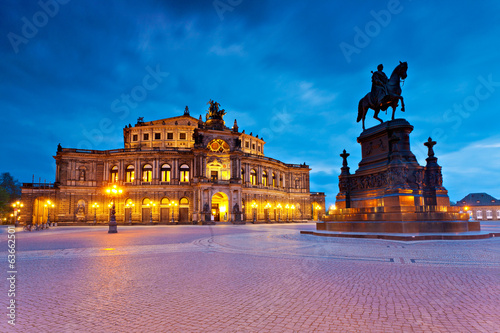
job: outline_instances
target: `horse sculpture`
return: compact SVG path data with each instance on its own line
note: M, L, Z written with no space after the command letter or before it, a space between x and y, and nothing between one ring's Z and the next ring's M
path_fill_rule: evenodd
M365 130L365 118L369 108L375 110L374 117L382 123L384 122L378 117L380 110L385 111L391 106L393 110L392 115L392 120L394 120L395 110L398 105L399 100L401 100L401 112L405 111L404 101L401 95L402 90L400 85L401 81L406 79L407 75L407 69L408 67L407 62L401 62L393 71L388 81L386 86L388 94L383 99L379 105L371 92L367 94L359 101L357 122L362 121L363 130Z

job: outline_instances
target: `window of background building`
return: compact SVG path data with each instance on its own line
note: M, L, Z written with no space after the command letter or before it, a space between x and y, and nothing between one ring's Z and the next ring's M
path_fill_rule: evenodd
M486 213L486 219L492 219L493 217L492 211L491 210L487 210Z
M136 134L134 134L132 138L134 138L131 140L135 141L138 141L138 135Z
M132 165L128 165L126 169L126 182L133 182L135 178L135 173L134 166Z
M180 181L183 182L189 182L189 166L185 164L184 164L180 166Z
M250 147L250 145L248 141L245 142L245 147L248 148Z
M167 135L167 139L169 140L173 140L173 132L168 132Z
M143 166L142 171L142 181L145 182L151 182L152 178L152 166L149 164L147 164Z
M257 183L256 178L257 180L256 173L256 172L253 168L250 173L250 181L252 185L257 185Z
M114 166L111 168L110 175L110 181L114 183L118 181L118 166Z
M261 150L261 146L259 144L258 149L259 153Z
M264 186L268 186L268 175L266 171L263 171L262 178L262 185Z
M500 219L500 210L497 210L497 219Z
M161 133L155 133L154 136L155 141L156 140L160 140L161 138Z
M476 215L477 219L482 219L482 212L483 211L479 210L477 212L476 210Z
M144 133L143 136L143 140L145 141L149 140L149 133Z
M182 140L186 140L186 133L180 133L179 135L179 139Z
M276 175L273 171L272 176L272 187L276 187L277 183L276 185Z
M164 182L170 182L171 172L171 168L169 164L163 164L161 167L161 181Z
M211 172L211 180L213 181L217 181L218 179L218 171L214 170L212 171Z
M255 144L252 144L252 148L254 151L256 147Z

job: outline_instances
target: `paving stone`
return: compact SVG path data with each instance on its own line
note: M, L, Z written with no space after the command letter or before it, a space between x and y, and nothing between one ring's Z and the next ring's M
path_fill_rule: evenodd
M404 242L370 239L324 238L300 234L298 230L314 230L313 224L294 225L196 226L119 227L119 234L108 234L104 227L60 227L38 232L17 232L17 323L14 331L5 321L0 322L0 331L37 332L330 332L500 332L500 238L460 241L428 241ZM0 233L0 253L6 259L7 242L6 232ZM2 308L6 307L6 296L0 302Z

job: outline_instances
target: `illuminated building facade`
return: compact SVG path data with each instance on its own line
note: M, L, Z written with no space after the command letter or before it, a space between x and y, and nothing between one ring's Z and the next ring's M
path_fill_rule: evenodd
M500 200L497 199L486 193L470 193L462 199L457 202L456 205L461 207L461 211L468 213L471 219L482 221L492 220L496 221L500 221Z
M287 164L264 155L265 140L239 130L236 119L231 129L225 125L223 118L225 111L219 109L219 103L211 101L205 121L191 117L187 107L182 116L145 122L141 117L135 125L123 128L124 148L104 151L67 148L58 147L56 157L56 178L54 184L23 183L22 200L25 205L23 221L27 223L44 223L48 214L59 223L75 224L99 222L104 224L108 221L110 199L103 189L114 184L123 189L123 194L116 201L116 218L119 223L148 224L242 222L286 222L312 220L325 213L325 193L311 193L309 187L309 167L305 164ZM56 203L51 209L44 206L47 199Z

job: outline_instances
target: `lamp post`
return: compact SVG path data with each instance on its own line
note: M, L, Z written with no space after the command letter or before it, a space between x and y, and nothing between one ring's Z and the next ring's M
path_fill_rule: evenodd
M122 189L117 187L117 185L112 185L114 186L106 188L106 193L111 196L113 200L112 202L112 206L111 217L110 217L108 233L117 233L117 225L115 213L115 198L123 193Z
M294 222L294 213L295 207L292 203L291 210L292 208L292 222Z
M269 208L271 208L271 204L268 202L267 202L264 208L267 210L266 222L270 222L269 212Z
M287 217L286 222L289 222L289 207L288 203L285 207L285 208L287 211Z
M253 223L256 223L257 214L257 210L258 204L255 203L257 202L252 202L252 205L251 205L253 213Z
M20 207L21 208L25 205L19 201L18 201L12 204L13 209L14 207L14 212L13 216L15 219L15 221L14 221L16 228L18 225L18 219L21 211Z
M173 201L169 203L169 207L173 208L172 209L172 219L171 223L175 223L174 220L174 209L178 204L174 201Z
M315 208L317 213L317 219L319 223L319 210L322 208L318 205L317 204Z
M95 202L92 204L92 208L94 208L94 219L93 224L96 225L96 211L99 206L97 202Z
M281 212L282 207L280 203L277 205L278 211L278 222L280 222Z
M132 201L128 201L126 204L125 208L131 209L129 211L129 225L132 225L132 207L135 207L135 205Z
M150 219L149 224L153 225L153 210L156 205L153 201L149 201L151 202L148 202L147 206L151 208L150 211Z

